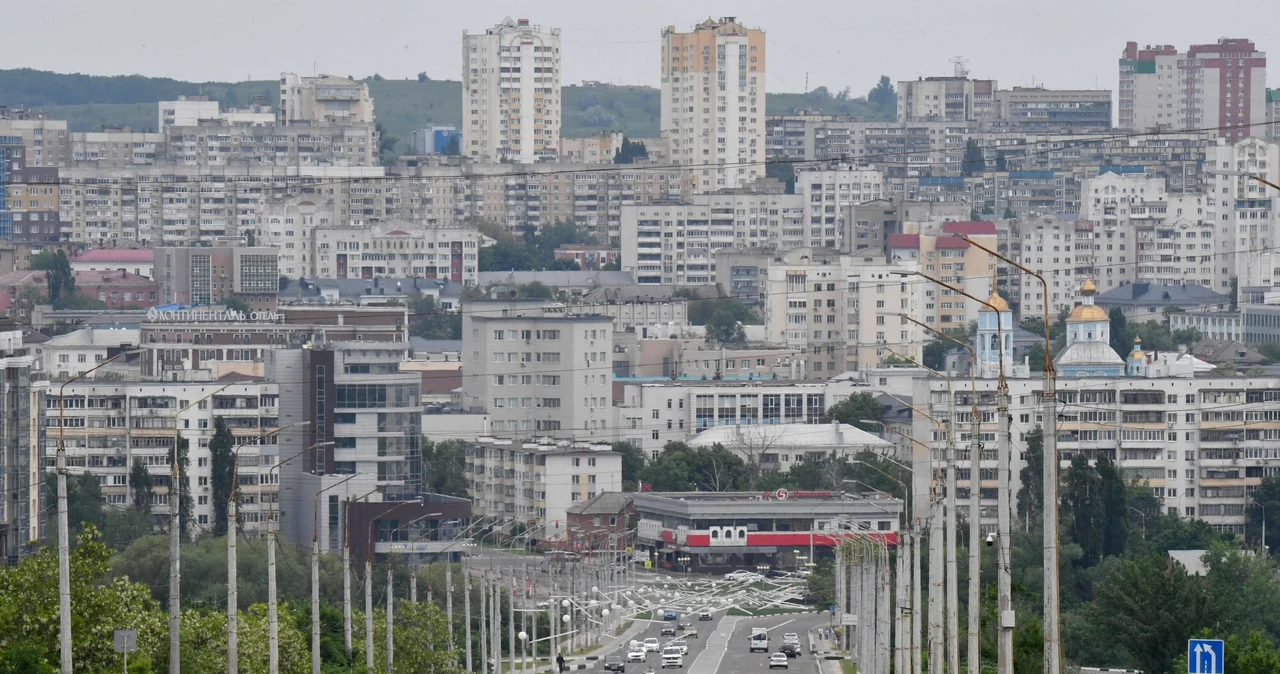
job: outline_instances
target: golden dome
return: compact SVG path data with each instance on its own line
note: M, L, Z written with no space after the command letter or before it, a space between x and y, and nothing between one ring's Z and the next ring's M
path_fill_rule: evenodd
M998 292L993 290L992 294L986 301L990 307L984 306L983 309L984 310L994 307L996 311L1001 312L1011 311L1010 306L1005 299L1000 296Z
M1105 321L1109 320L1107 313L1098 306L1090 304L1082 304L1075 307L1067 318L1067 322L1090 322Z
M1083 295L1091 295L1096 294L1096 287L1090 279L1086 279L1082 285L1079 292Z
M1141 360L1145 358L1145 355L1141 348L1141 340L1139 337L1135 337L1133 349L1129 355L1129 360Z

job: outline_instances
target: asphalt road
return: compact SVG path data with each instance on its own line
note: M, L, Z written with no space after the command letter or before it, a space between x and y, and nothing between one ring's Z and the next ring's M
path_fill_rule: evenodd
M784 633L795 632L801 636L802 656L789 661L788 674L820 674L816 657L808 652L808 629L827 626L827 619L820 614L814 615L805 614L758 617L743 617L727 616L721 610L714 621L700 622L693 617L690 621L700 634L697 639L688 639L689 651L684 657L684 667L680 669L670 668L665 671L671 674L767 674L769 655L781 647ZM770 653L749 653L747 639L753 627L764 627L770 630ZM657 674L662 674L660 653L649 653L645 663L634 662L626 663L626 674L643 674L651 667ZM660 637L662 622L654 622L635 639L641 640L650 637L658 638L664 646L672 637ZM625 646L613 655L625 656Z

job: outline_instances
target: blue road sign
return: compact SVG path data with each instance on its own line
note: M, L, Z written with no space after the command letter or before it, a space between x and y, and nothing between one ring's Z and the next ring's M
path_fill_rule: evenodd
M1190 639L1188 643L1188 674L1224 674L1224 642L1220 640L1198 639Z

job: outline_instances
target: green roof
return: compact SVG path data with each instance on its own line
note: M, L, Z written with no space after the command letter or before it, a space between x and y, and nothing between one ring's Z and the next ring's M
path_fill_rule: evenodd
M1132 68L1132 72L1136 74L1151 74L1155 73L1156 67L1155 60L1140 60L1120 59L1120 66L1128 66Z
M1268 89L1266 99L1267 102L1280 102L1280 89Z

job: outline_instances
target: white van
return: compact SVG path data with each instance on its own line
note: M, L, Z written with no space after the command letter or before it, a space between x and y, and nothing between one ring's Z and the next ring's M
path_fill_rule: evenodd
M662 653L662 668L674 667L678 668L683 667L683 653L679 647L667 646Z

